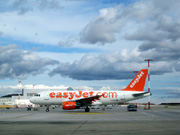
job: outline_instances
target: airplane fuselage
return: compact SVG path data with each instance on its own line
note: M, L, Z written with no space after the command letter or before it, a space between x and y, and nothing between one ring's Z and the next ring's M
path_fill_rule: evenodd
M143 93L144 92L128 91L45 91L38 94L40 96L36 96L30 99L32 100L29 100L33 103L43 105L63 105L61 104L65 101L69 101L69 102L84 98L88 98L93 96L100 95L100 98L94 101L93 100L91 106L96 105L104 105L113 104L124 103L124 102L137 99L142 98L149 95L150 94L145 94L142 96L138 96L136 97L132 95L135 94Z

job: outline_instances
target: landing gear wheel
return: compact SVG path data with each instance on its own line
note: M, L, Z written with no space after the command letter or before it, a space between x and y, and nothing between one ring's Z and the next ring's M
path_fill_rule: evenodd
M86 109L85 107L85 112L89 112L90 110L90 108L88 106Z
M49 112L49 109L46 109L46 112Z
M46 111L47 112L49 112L49 106L47 106Z

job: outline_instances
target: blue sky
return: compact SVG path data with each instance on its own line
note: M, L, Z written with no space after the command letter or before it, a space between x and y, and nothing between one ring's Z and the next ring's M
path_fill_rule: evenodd
M125 87L135 75L132 71L138 71L143 68L147 68L147 63L143 60L149 58L153 59L151 65L151 89L153 94L152 98L152 102L156 103L167 102L179 102L180 94L180 30L179 11L180 2L173 0L100 0L98 1L92 0L7 0L1 0L0 3L0 84L0 95L16 92L18 80L21 80L24 87L27 85L31 86L34 84L43 86L58 87L62 86L86 89L120 89ZM144 99L140 102L144 102L148 99Z

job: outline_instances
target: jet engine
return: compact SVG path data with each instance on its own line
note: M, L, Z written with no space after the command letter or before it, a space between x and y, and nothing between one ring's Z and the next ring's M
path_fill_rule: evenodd
M79 109L80 107L80 105L77 105L76 102L72 102L66 101L64 102L63 102L62 106L64 110L66 110Z

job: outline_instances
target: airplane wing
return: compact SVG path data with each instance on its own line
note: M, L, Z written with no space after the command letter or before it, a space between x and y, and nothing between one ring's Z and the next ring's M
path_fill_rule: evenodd
M97 95L89 97L85 98L77 99L74 101L81 104L81 106L91 106L92 104L93 103L97 101L95 100L100 100L100 97L103 95Z

